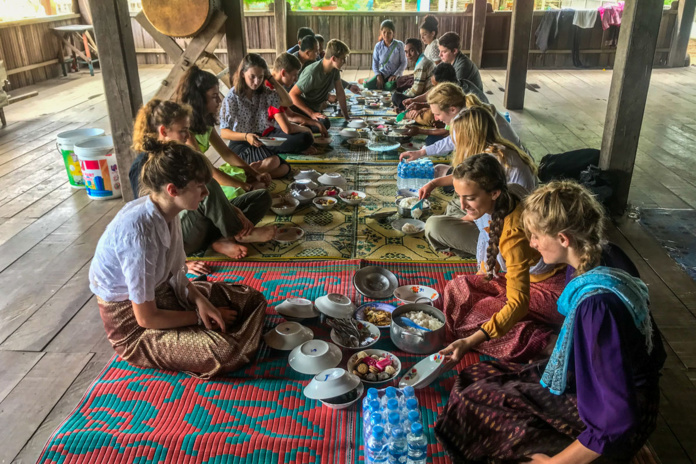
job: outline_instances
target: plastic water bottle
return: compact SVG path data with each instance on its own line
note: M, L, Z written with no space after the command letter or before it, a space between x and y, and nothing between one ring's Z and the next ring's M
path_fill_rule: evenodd
M369 388L366 397L363 399L362 406L363 419L368 420L367 416L369 415L369 409L371 401L379 401L378 389L373 388Z
M503 117L507 120L508 123L511 123L511 118L510 113L506 111L506 112L503 113Z
M388 448L383 426L375 426L372 430L370 437L367 442L367 453L366 460L368 464L386 464L388 460Z
M383 409L387 408L390 400L393 399L397 399L397 390L393 387L387 387L385 391L385 393L381 400L381 405Z
M407 464L425 464L427 459L427 441L423 431L423 427L421 423L417 422L411 425L411 431L407 437L408 454L407 457Z
M385 428L385 433L389 436L391 436L391 432L396 429L401 428L401 415L397 412L390 412L388 416L388 422Z
M399 403L398 399L394 398L388 401L386 412L388 418L392 413L396 413L399 417L401 420L402 415L401 411L399 407Z
M413 398L417 400L415 394L415 389L411 386L407 386L402 389L403 395L402 399L402 403L404 406L406 405L408 400ZM369 395L369 390L368 393Z
M383 418L381 413L377 412L378 413L373 413L371 417L369 422L365 425L365 429L363 432L364 443L368 443L367 442L372 432L376 426L380 426L384 428L385 422Z
M415 411L420 415L418 408L418 400L414 397L406 400L406 405L405 409L406 411L405 415L407 416L411 411Z
M409 411L407 416L402 423L403 425L403 429L406 430L410 430L411 425L414 423L419 423L421 418L419 412L417 411Z
M408 449L406 440L406 436L402 428L396 428L391 431L391 440L388 447L389 455L389 464L405 464L407 459L407 451Z

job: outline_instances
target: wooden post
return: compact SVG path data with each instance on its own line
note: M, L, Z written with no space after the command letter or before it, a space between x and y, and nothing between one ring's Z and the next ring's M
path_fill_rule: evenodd
M663 0L626 1L613 70L601 149L600 168L611 172L615 177L613 196L610 205L611 212L619 215L623 213L627 204L628 197L651 75L661 18Z
M686 58L687 50L690 38L690 34L694 19L696 0L679 0L678 9L678 15L675 23L674 34L668 58L668 65L671 67L682 67L686 65Z
M287 0L274 0L275 31L276 58L288 49L286 40L287 36Z
M523 109L524 103L530 39L534 6L534 0L514 0L512 15L508 56L504 102L505 108L513 110Z
M472 20L471 59L477 67L481 68L484 42L485 28L486 22L487 4L486 0L475 0L474 3Z
M140 84L132 29L127 0L90 0L92 19L99 51L100 65L102 73L107 106L121 184L123 199L130 202L134 197L128 177L128 172L135 156L131 149L133 122L136 114L143 102Z
M228 59L228 66L232 75L239 64L247 53L247 48L246 33L243 10L243 5L242 0L224 0L225 11L228 17L226 24L226 35Z

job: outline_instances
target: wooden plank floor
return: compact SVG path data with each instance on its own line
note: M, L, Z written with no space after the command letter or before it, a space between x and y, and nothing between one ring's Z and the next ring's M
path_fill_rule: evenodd
M94 248L104 228L122 206L120 201L90 201L82 191L71 190L54 143L57 132L82 127L109 129L101 76L82 75L52 80L22 91L39 90L39 96L5 108L9 126L0 130L0 444L0 462L35 463L49 435L71 411L112 354L94 299L87 286L87 273ZM650 287L655 318L666 340L669 356L662 383L662 404L658 427L650 441L663 463L692 463L696 461L696 346L693 335L696 328L696 285L670 258L636 221L622 219L610 234L631 256ZM633 205L645 207L692 208L696 205L696 85L696 67L671 70L654 70L630 198ZM512 112L513 125L538 161L545 153L556 153L583 147L599 147L612 71L588 70L530 71L528 81L539 85L537 92L527 91L525 111ZM502 109L504 71L485 70L481 73L491 102ZM169 70L163 66L147 66L139 69L144 98L150 97ZM351 80L370 74L364 70L346 70L344 78Z

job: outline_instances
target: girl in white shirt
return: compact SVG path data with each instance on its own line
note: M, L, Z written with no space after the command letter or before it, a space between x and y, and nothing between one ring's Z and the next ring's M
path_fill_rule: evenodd
M224 283L189 282L186 276L185 256L179 214L183 210L195 210L208 193L205 184L211 180L212 167L205 156L185 145L148 139L143 146L149 155L142 171L140 183L150 193L125 205L108 226L99 241L89 272L90 288L96 296L107 336L115 350L124 360L136 366L186 372L197 377L206 378L237 369L250 361L258 347L267 303L261 293L247 286Z

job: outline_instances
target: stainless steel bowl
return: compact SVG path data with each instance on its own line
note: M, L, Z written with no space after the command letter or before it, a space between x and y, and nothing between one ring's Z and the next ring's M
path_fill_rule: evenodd
M368 266L357 271L354 275L352 280L355 287L361 294L374 299L385 299L393 296L394 291L398 285L398 281L395 275L390 271L382 267L376 266Z
M399 215L406 218L412 218L411 209L407 207L401 207L400 202L404 199L409 197L400 197L402 198L397 197L396 201L396 205ZM430 212L431 208L430 200L425 199L422 206L423 215Z
M444 325L439 329L431 331L417 331L420 333L413 333L407 330L405 326L400 324L400 318L406 313L412 311L423 311L445 323L446 321L444 314L436 308L427 304L418 304L414 303L400 306L392 313L392 320L390 328L390 337L393 343L400 349L407 352L418 354L431 354L437 352L445 346L445 340L446 334Z

